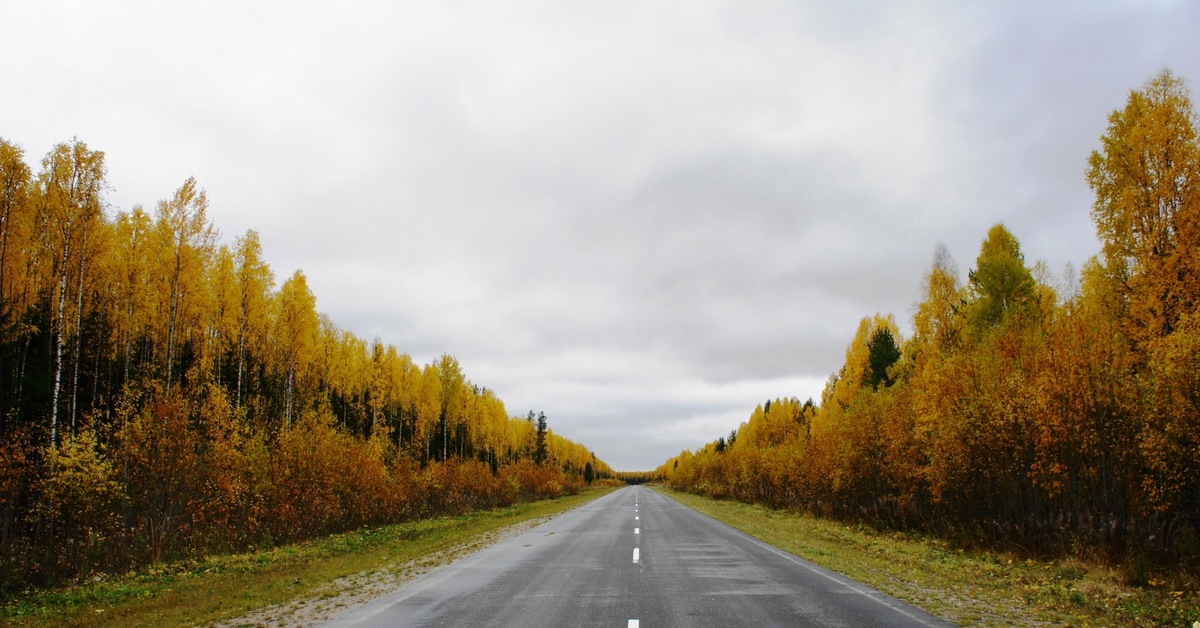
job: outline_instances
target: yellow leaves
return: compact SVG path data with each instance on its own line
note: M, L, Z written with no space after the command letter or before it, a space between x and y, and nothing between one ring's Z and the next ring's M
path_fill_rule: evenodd
M43 478L40 484L40 499L37 510L41 515L53 518L73 519L83 525L94 523L93 517L103 516L114 503L123 497L121 484L116 480L116 473L111 462L101 454L95 433L90 430L83 430L77 435L65 438L61 444L45 451Z
M1101 139L1103 149L1092 153L1086 177L1096 196L1091 214L1103 246L1104 270L1124 298L1119 305L1135 344L1170 333L1178 319L1200 303L1200 263L1195 252L1200 243L1200 142L1197 138L1196 121L1186 83L1166 70L1130 94L1125 109L1112 112L1106 134Z
M21 319L30 305L28 293L24 284L27 259L31 252L24 246L34 225L34 207L30 197L31 170L24 162L23 150L0 137L0 297L8 310L9 321L5 328L0 330L0 339L7 339L11 334L10 323Z
M1167 337L1156 340L1151 345L1147 376L1148 417L1141 439L1141 450L1150 472L1143 483L1152 507L1159 511L1182 509L1188 510L1200 507L1200 483L1196 471L1200 466L1200 310L1182 318L1176 331Z
M584 447L549 431L544 437L550 465L532 466L534 428L508 414L494 392L470 383L454 356L446 355L424 368L381 339L370 344L320 315L305 275L298 270L277 289L256 232L249 231L230 246L218 246L205 192L190 178L149 214L139 206L110 218L103 213L104 154L77 140L54 147L34 181L19 147L0 139L0 344L4 344L6 378L0 413L0 526L6 530L4 554L32 566L32 577L48 582L75 577L97 566L114 569L195 552L218 551L453 509L499 505L524 496L550 496L577 489L585 477L612 478L612 470ZM72 419L59 443L57 414L68 409Z
M95 433L86 428L75 435L65 437L60 445L45 449L41 480L37 485L38 497L34 509L42 534L42 560L46 562L47 571L70 570L87 571L88 566L95 565L103 559L108 543L119 542L122 531L118 511L126 499L113 464L101 452Z
M289 369L300 369L309 364L314 357L313 353L317 340L319 321L315 306L315 297L308 287L306 278L302 271L297 270L281 287L278 297L278 314L276 330L276 336L281 343L283 362Z
M978 332L983 333L1013 319L1020 320L1035 317L1038 294L1037 285L1030 271L1025 265L1019 242L1002 224L996 224L989 230L976 263L976 268L970 272L971 299L966 311L968 323Z
M887 331L898 345L901 337L893 315L889 314L885 315L877 314L872 317L863 318L860 322L856 334L846 350L846 361L836 380L832 380L823 395L822 406L826 408L834 407L843 409L851 406L871 372L871 350L870 345L873 337L879 332Z

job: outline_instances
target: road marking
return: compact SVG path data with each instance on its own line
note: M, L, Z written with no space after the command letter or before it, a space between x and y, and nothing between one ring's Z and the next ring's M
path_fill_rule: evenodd
M635 528L635 535L640 534L640 528Z
M639 561L640 556L640 552L639 548L634 548L633 551L633 563L638 563Z
M639 628L639 620L635 619L629 619L627 628Z
M639 520L640 518L637 516L635 516L635 520Z

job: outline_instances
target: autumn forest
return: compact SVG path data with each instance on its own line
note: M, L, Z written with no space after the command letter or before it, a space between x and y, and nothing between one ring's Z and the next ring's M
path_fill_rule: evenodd
M423 366L390 345L357 337L320 314L302 271L278 285L254 231L219 245L217 228L208 220L206 193L190 178L151 211L138 207L113 215L107 207L105 154L76 139L53 147L35 172L17 144L0 141L0 593L54 584L157 562L294 541L366 525L453 513L576 492L586 483L613 478L612 470L583 446L554 434L543 413L512 417L494 392L471 382L450 354Z
M360 338L319 313L303 272L276 278L253 230L223 244L200 185L191 178L151 209L114 210L106 205L106 156L77 138L58 145L36 163L14 142L0 138L0 596L171 560L282 544L354 528L554 497L621 476L583 446L555 434L543 413L512 414L493 391L471 382L452 355L421 365L392 345ZM947 537L960 542L1048 554L1083 553L1124 565L1146 563L1193 570L1200 566L1200 140L1190 94L1183 80L1166 70L1138 89L1113 114L1085 168L1101 252L1065 281L1026 259L1017 236L1001 223L989 229L965 278L945 248L937 247L907 334L891 313L865 317L819 400L773 399L756 408L739 428L629 481L655 479L687 491Z
M738 429L695 451L684 451L657 471L679 489L895 528L924 531L967 543L1052 555L1077 553L1133 568L1134 575L1152 565L1194 570L1200 562L1200 142L1189 92L1183 80L1166 70L1130 94L1124 107L1111 113L1099 147L1086 162L1086 179L1095 196L1091 214L1102 249L1075 277L1056 281L1043 265L1027 263L1016 235L999 223L988 231L965 281L944 246L937 249L906 338L891 314L865 317L847 349L844 366L830 378L818 403L783 397L761 404Z

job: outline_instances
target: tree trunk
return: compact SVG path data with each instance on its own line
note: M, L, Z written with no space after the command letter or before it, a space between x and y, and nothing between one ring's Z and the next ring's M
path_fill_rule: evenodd
M183 236L181 232L175 254L176 258L174 272L171 281L168 327L167 370L166 392L170 392L172 384L173 372L173 364L175 349L175 341L179 296L179 287L182 263Z
M66 272L64 268L59 284L57 304L57 324L54 336L54 380L52 400L51 430L50 439L52 445L57 443L58 408L61 389L62 363L62 350L64 326L65 297L67 278ZM64 246L64 260L68 249Z
M292 408L293 398L294 376L294 366L289 369L287 380L287 385L285 397L285 415L288 427L292 427Z
M77 291L76 336L71 397L71 427L73 435L77 430L77 406L79 371L79 365L82 355L82 311L85 269L87 250L87 231L85 227L83 235L82 249L80 259Z
M244 365L245 343L244 337L246 332L243 328L239 333L238 348L237 382L236 403L236 407L241 408L242 400L243 374Z

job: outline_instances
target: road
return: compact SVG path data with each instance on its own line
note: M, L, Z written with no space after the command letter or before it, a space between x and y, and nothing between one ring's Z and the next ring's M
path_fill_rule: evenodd
M946 626L951 625L921 610L757 540L646 487L626 487L546 523L430 573L396 591L334 619L328 626L364 628L388 626L539 626L635 628L727 626Z

